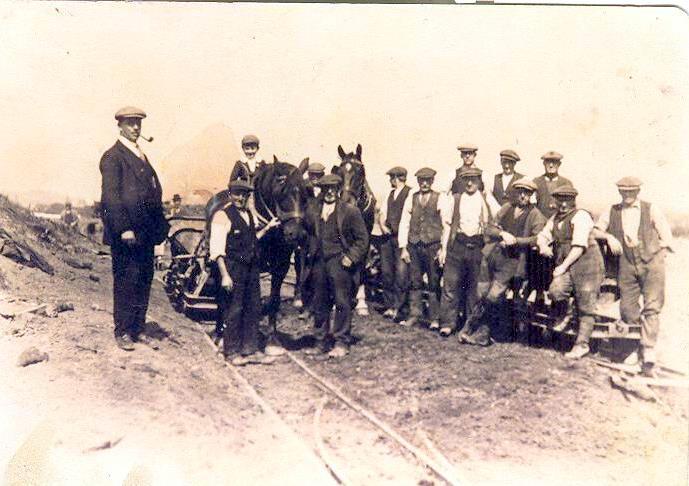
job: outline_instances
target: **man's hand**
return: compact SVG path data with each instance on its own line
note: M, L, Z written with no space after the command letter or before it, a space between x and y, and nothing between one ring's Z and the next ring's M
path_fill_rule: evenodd
M552 258L554 255L552 247L548 246L544 247L540 247L539 250L540 254L546 257L548 257Z
M400 256L401 260L408 264L410 263L410 255L406 247L402 249L401 248L401 252Z
M568 269L568 268L561 264L554 268L553 273L553 278L558 277L566 273Z
M344 255L341 260L341 263L344 268L350 268L353 264L352 260L346 255Z
M281 223L279 219L280 218L274 217L267 223L266 228L268 229L280 226Z
M623 251L622 243L613 235L609 234L606 239L607 244L610 249L611 253L616 256L621 255Z
M391 230L388 228L387 224L381 224L380 226L382 234L384 235L388 235L391 234Z
M222 288L229 292L233 289L233 281L231 277L230 277L229 274L222 276L221 283Z
M502 239L505 246L511 246L516 244L516 238L510 233L505 231L501 231L503 232L500 232L500 236Z
M135 245L136 243L136 238L135 233L131 230L126 230L128 231L124 231L121 235L121 241L129 246Z
M444 265L446 258L446 249L441 246L436 255L436 258L440 266L444 266Z

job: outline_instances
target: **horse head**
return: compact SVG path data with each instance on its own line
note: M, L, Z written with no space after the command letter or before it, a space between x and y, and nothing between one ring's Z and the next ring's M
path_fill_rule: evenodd
M355 152L346 153L340 144L338 147L338 153L341 160L340 165L333 168L333 172L339 175L343 179L341 199L342 200L351 204L358 205L362 197L365 193L366 178L365 169L361 159L362 147L358 144Z
M256 176L255 183L255 202L257 211L266 219L277 217L281 223L280 227L286 242L291 245L296 245L302 241L306 235L304 224L304 217L308 195L303 175L308 163L308 159L304 159L298 168L286 162L280 161L274 155L274 162L262 168Z

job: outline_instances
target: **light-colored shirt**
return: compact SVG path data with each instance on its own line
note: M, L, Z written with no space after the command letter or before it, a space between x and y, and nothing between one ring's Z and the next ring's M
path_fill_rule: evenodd
M220 256L226 256L226 246L227 236L232 230L232 225L230 220L224 210L227 206L216 211L211 221L210 230L209 253L209 258L213 261ZM240 215L248 225L250 223L248 212L239 210Z
M514 177L514 173L507 175L503 173L501 175L503 189L506 190L508 186L513 179Z
M330 215L334 212L336 204L334 203L329 204L324 202L321 213L321 217L323 221L327 221Z
M141 149L139 145L131 141L120 135L117 139L128 149L135 155L139 158L143 160L147 160L145 153Z
M255 156L250 159L243 155L240 157L240 161L247 165L249 167L251 174L255 174L258 161L257 157Z
M594 226L593 220L588 212L584 210L576 209L576 212L571 221L573 228L572 240L571 245L587 248L590 234ZM542 249L550 245L553 241L553 234L555 215L549 218L541 232L537 236L537 245ZM561 220L558 225L559 230L565 222Z
M483 213L483 195L478 191L473 194L462 193L460 197L460 213L459 224L457 231L463 233L468 236L473 236L482 233ZM452 222L454 207L454 201L450 199L453 205L445 204L443 208L444 217L443 221L449 228Z
M413 207L413 197L415 193L410 191L409 195L407 197L403 206L398 232L398 244L401 249L406 247L408 243L408 238L411 219L411 215ZM444 193L439 193L437 206L442 218L443 208L447 203L447 199L452 200L452 197ZM421 193L417 191L420 199L422 197ZM431 192L428 193L430 199Z
M630 207L623 206L621 213L622 227L626 244L630 247L635 247L639 244L638 239L638 234L641 218L641 203L638 198ZM658 235L660 247L665 248L672 249L673 241L673 237L670 226L663 213L652 204L650 206L650 215L651 223ZM603 231L607 231L610 223L610 210L603 212L597 220L595 227Z

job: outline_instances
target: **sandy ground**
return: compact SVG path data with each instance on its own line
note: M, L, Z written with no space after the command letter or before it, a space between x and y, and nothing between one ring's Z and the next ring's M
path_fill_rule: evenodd
M443 484L384 436L336 400L323 401L324 393L285 357L270 367L243 368L241 373L280 415L280 420L261 409L208 343L199 326L173 312L158 284L153 291L149 331L157 340L160 350L140 345L130 354L117 349L112 338L109 259L81 255L94 264L93 270L75 270L60 263L59 252L50 257L57 268L53 278L0 257L0 269L8 283L3 298L27 299L11 305L70 300L76 308L53 317L37 316L0 321L0 411L0 474L5 484L167 485L172 484L333 484L333 480L313 451L318 437L349 484ZM375 315L355 320L355 333L359 341L348 358L336 361L305 356L297 341L290 341L295 354L420 448L424 435L448 458L462 484L573 484L678 485L687 483L687 390L658 390L663 404L641 402L609 387L608 373L587 359L572 365L557 350L506 343L480 349L460 345L455 339L444 340L423 329L402 328ZM668 256L668 286L659 353L664 362L687 370L689 313L684 307L689 284L681 269L689 266L689 241L679 241L676 254ZM280 328L294 338L309 333L308 325L296 319L296 312L286 303ZM49 354L50 360L22 368L16 366L18 355L31 345ZM320 428L314 427L315 413L323 403ZM89 274L100 276L100 283L89 279Z

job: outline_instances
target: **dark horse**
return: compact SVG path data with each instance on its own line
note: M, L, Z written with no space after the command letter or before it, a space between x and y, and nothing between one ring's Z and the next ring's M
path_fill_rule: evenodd
M256 223L258 227L264 226L270 219L277 218L281 221L280 226L273 228L259 241L258 254L262 272L268 272L271 277L271 292L263 308L263 314L268 316L270 331L268 346L276 346L277 316L281 301L280 292L282 284L288 272L294 250L305 241L307 235L304 224L304 215L309 195L303 175L308 165L308 158L303 160L298 167L288 163L280 161L274 156L274 162L260 167L253 178L254 190L253 194L254 206L259 219ZM222 200L228 200L220 193L215 196L213 206L216 210L224 206ZM214 211L210 209L208 216L209 222Z
M340 144L338 147L338 152L341 162L339 166L333 167L333 173L338 174L343 180L341 198L344 201L354 205L360 210L370 237L374 222L376 200L366 179L365 168L361 157L362 151L362 147L359 143L356 148L355 152L346 153ZM357 294L357 312L361 315L368 315L368 309L365 299L365 290L364 286L366 282L362 281ZM366 272L361 271L361 275L364 276Z

